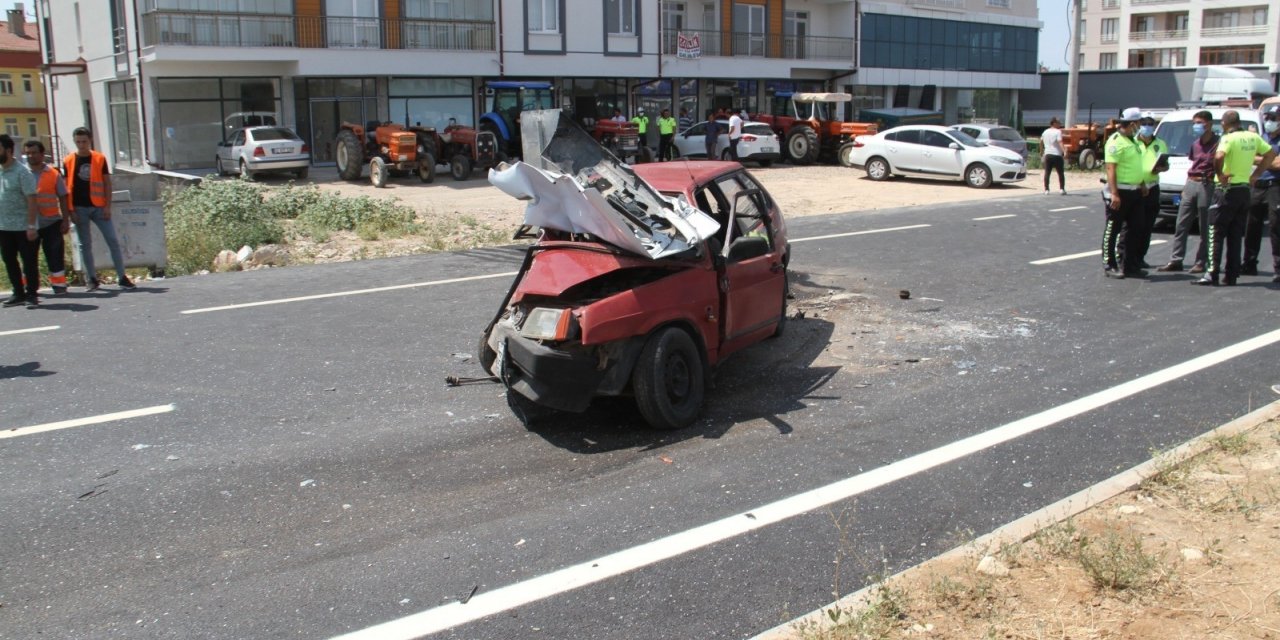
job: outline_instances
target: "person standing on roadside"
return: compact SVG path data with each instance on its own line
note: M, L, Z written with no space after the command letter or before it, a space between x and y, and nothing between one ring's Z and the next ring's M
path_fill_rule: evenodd
M1241 244L1250 196L1250 186L1256 183L1261 175L1274 161L1276 154L1268 141L1255 132L1242 129L1238 112L1230 109L1223 114L1222 121L1224 132L1215 155L1215 166L1219 188L1215 204L1210 210L1209 242L1207 270L1202 278L1193 283L1208 286L1218 286L1220 273L1224 276L1224 285L1234 286L1240 273L1241 259ZM1222 266L1224 242L1226 265Z
M657 123L659 136L659 161L664 162L671 159L674 148L673 142L677 123L675 118L671 117L669 109L663 109L660 113Z
M1269 224L1273 269L1272 282L1280 283L1280 156L1263 171L1258 180L1253 183L1244 238L1244 262L1241 275L1258 275L1258 264L1261 248L1262 230L1264 223ZM1280 155L1280 104L1272 104L1262 113L1264 136L1270 144L1271 149Z
M1109 198L1106 208L1106 217L1102 242L1102 254L1104 262L1104 275L1111 278L1144 277L1148 274L1140 268L1141 260L1134 242L1138 234L1128 233L1122 241L1118 238L1121 227L1134 224L1142 214L1142 184L1145 173L1143 166L1143 147L1136 139L1141 113L1137 107L1124 109L1118 121L1118 130L1106 141L1104 159L1107 176ZM1123 265L1117 257L1117 242L1121 242L1123 252Z
M24 163L17 162L14 141L8 134L0 134L0 256L5 266L12 289L12 295L1 303L6 308L25 304L29 309L38 306L39 269L38 271L36 180Z
M615 122L623 123L627 121L626 117L622 113L621 109L615 108L613 111L613 116L609 119Z
M1155 136L1155 117L1149 112L1144 112L1139 123L1139 130L1136 138L1143 148L1143 167L1144 173L1141 191L1143 202L1139 225L1135 225L1135 229L1139 234L1135 241L1139 266L1146 269L1149 265L1145 264L1145 257L1150 247L1151 237L1160 206L1159 173L1168 170L1167 160L1168 148L1166 143Z
M722 131L717 112L709 109L706 113L707 120L706 124L704 141L707 160L718 160L717 150L719 137Z
M1162 272L1178 272L1183 270L1189 234L1194 220L1199 222L1200 238L1194 262L1189 272L1195 274L1204 273L1207 255L1208 213L1214 192L1214 161L1219 138L1212 126L1212 114L1208 111L1199 111L1192 117L1192 133L1197 137L1192 143L1187 156L1190 163L1187 173L1187 178L1182 191L1173 239L1170 261L1156 270Z
M63 236L69 231L71 216L67 208L67 191L65 181L57 170L45 163L45 147L41 141L31 140L24 144L27 165L35 178L37 187L36 201L39 213L38 224L38 243L42 247L49 274L50 285L55 296L67 293L67 278L65 268L65 248Z
M1045 196L1049 194L1049 189L1051 173L1056 170L1061 194L1066 196L1065 185L1065 175L1064 170L1065 164L1062 140L1061 122L1057 117L1053 117L1050 122L1050 128L1045 131L1041 137L1044 191Z
M736 112L730 115L728 123L728 148L731 160L736 162L739 161L738 150L738 144L742 135L743 118Z
M93 149L93 135L86 127L79 127L72 132L76 151L64 158L64 171L68 189L71 194L69 208L76 223L75 227L81 250L81 255L87 292L97 290L100 286L94 263L90 222L96 225L108 246L117 275L119 286L124 289L134 289L134 285L126 275L124 261L111 216L111 179L105 155Z
M636 115L630 120L637 125L639 139L641 146L649 148L648 131L650 120L643 108L639 108Z
M678 130L682 132L693 126L693 119L687 108L682 107L679 111L678 126Z

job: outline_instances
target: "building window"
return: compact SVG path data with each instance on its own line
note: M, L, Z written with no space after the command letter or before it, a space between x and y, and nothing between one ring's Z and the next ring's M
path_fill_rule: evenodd
M1101 20L1101 35L1100 40L1104 43L1117 42L1118 26L1118 18L1106 18Z
M1153 49L1131 50L1129 54L1128 68L1163 68L1185 66L1186 48L1166 48L1164 49Z
M133 79L107 83L112 141L112 151L116 166L122 165L140 167L144 164L142 149L136 85Z
M986 5L990 7L994 7L1003 8L1007 9L1011 7L1011 0L987 0Z
M145 0L143 7L143 12L158 11L185 11L209 13L247 13L289 15L293 14L293 0L223 0L219 1L205 0Z
M19 137L19 133L18 118L8 117L4 119L5 129L5 133L12 137Z
M865 13L861 22L861 52L862 66L876 68L972 71L1014 73L1035 73L1038 68L1037 57L1038 30L1031 28L984 23L893 15Z
M1200 65L1226 65L1249 64L1262 64L1265 48L1264 44L1254 46L1224 47L1201 47L1200 52Z
M281 111L278 79L259 77L235 77L229 78L161 78L156 81L159 126L154 129L164 169L208 168L214 161L208 150L234 133L236 126L245 122L287 124L277 119ZM297 131L305 136L307 132Z
M734 3L732 16L733 22L733 54L761 57L765 56L765 14L766 10L765 6L740 3Z
M14 87L11 74L0 74L0 95L14 95Z
M559 0L527 0L528 30L532 33L559 33L560 29L559 12Z
M1080 44L1086 44L1087 30L1087 21L1083 19L1079 22L1078 32L1078 36Z
M22 77L24 92L31 93L33 89L32 86L32 76L28 74L24 74Z
M1117 68L1117 53L1111 52L1113 53L1101 53L1099 56L1099 69L1104 70L1112 70Z
M27 122L28 126L28 134L29 138L35 139L39 137L38 126L37 120L34 118L28 118Z
M686 26L686 3L682 2L672 2L668 1L662 3L662 18L664 30L675 32L684 30Z
M493 7L491 3L462 0L405 0L405 17L412 18L423 18L441 20L493 20Z
M634 0L605 0L606 31L612 35L635 35L636 9Z

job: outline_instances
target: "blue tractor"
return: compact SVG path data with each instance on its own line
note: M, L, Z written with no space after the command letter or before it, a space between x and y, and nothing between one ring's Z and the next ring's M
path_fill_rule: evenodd
M479 120L478 129L483 132L492 132L497 139L499 152L506 157L521 157L519 114L524 111L550 109L556 109L553 86L547 82L493 81L486 83L484 113Z

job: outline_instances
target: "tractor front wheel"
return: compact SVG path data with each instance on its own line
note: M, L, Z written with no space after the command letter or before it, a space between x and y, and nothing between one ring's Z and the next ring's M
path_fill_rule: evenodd
M787 156L794 164L803 165L809 165L814 163L818 160L820 151L820 143L818 135L811 127L796 127L787 137Z
M380 157L373 157L370 162L370 176L372 184L377 188L381 188L385 187L388 181L390 172L384 159Z
M472 159L468 156L460 154L456 154L450 161L450 170L453 178L458 181L463 181L469 179L472 173L473 167Z
M418 176L423 183L430 183L434 180L436 169L436 161L434 156L430 153L423 153L419 159L417 170Z
M338 134L335 143L335 161L339 175L343 180L356 180L360 178L364 162L363 151L359 138L351 130L345 129Z

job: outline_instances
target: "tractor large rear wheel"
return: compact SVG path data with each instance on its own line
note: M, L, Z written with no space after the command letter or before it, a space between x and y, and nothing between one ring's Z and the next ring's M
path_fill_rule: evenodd
M852 155L855 148L854 142L847 142L840 147L838 153L838 159L840 164L845 167L853 167Z
M809 165L817 162L820 152L820 143L818 135L811 127L797 127L787 136L787 156L792 163L799 165Z
M362 146L359 139L352 131L345 129L338 134L335 143L335 162L340 177L345 180L356 180L360 178L364 162Z

